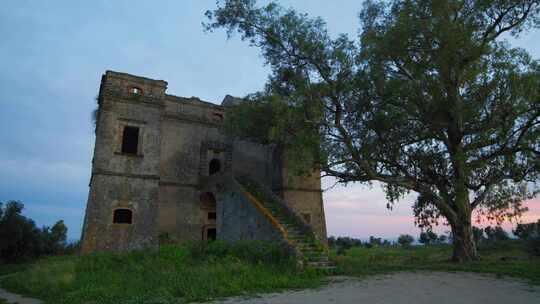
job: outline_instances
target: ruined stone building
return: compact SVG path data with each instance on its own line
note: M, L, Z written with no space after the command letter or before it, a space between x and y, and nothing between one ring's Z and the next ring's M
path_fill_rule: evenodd
M108 71L103 75L99 92L96 125L96 137L89 193L82 236L82 252L107 250L118 251L158 246L161 237L178 241L214 239L233 240L285 240L291 244L300 244L302 235L312 233L317 239L326 240L326 231L321 189L320 174L314 174L308 177L295 177L288 175L286 162L275 148L227 138L220 129L228 107L240 101L230 96L225 97L221 105L206 102L194 97L186 98L166 94L167 82L112 71Z

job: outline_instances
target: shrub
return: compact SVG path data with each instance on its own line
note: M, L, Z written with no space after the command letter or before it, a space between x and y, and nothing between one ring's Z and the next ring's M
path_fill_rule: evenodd
M532 222L533 223L517 224L517 225L515 230L513 230L514 235L515 235L520 239L527 239L531 238L540 237L540 221L539 219L536 223Z
M509 237L506 231L499 226L498 226L493 227L489 226L484 229L487 239L487 241L492 242L500 241L504 241L509 239Z
M403 247L409 247L414 241L414 240L413 236L406 234L404 234L399 236L397 242Z
M369 245L370 243L371 247L376 246L381 246L382 244L382 240L381 238L377 238L373 236L370 236L369 241Z
M527 250L532 256L540 257L540 236L535 236L537 237L531 237L526 240L526 244Z
M486 240L485 236L484 235L484 230L481 228L474 226L472 227L473 237L476 244L480 244Z
M427 245L432 244L434 244L438 242L438 235L432 231L430 230L426 231L428 232L422 232L419 237L418 241L423 244Z

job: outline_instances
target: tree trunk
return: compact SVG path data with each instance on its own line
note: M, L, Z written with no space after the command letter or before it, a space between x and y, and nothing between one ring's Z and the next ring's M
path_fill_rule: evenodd
M453 241L453 250L452 261L460 263L474 261L479 259L479 257L474 240L472 230L472 226L470 220L470 214L468 220L462 219L465 221L460 220L456 223L451 224Z

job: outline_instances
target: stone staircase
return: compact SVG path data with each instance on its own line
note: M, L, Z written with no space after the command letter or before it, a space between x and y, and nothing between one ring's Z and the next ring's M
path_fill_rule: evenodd
M281 198L276 195L269 189L259 183L248 177L243 176L235 178L245 191L266 209L265 214L271 218L271 220L280 232L287 243L295 250L298 257L303 266L311 267L327 271L334 271L335 265L328 257L328 249L326 245L319 240L313 231L312 227L308 224L287 205Z

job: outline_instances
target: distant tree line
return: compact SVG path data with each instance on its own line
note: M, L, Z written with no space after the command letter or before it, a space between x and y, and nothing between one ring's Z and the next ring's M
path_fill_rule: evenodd
M67 244L67 227L61 219L51 227L46 226L39 228L32 219L26 217L21 214L24 207L23 202L11 200L4 203L0 201L0 263L8 263L28 261L44 255L54 255L74 252L76 244Z
M350 237L335 237L333 236L328 238L328 244L330 248L336 249L338 255L345 254L345 251L354 247L363 247L367 248L378 247L400 246L404 248L408 248L412 246L415 241L414 237L408 234L401 234L395 242L372 236L368 240L364 242L359 239ZM536 222L530 223L519 223L512 232L519 241L523 241L530 253L540 257L540 219ZM488 246L513 239L501 226L488 226L484 228L473 226L472 228L474 240L479 246L486 245ZM425 246L432 245L440 245L452 243L453 239L452 233L444 234L439 235L431 230L421 232L417 240L421 244Z

